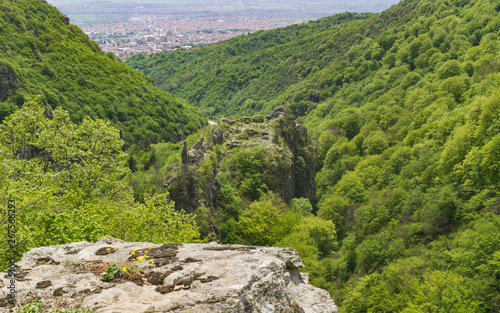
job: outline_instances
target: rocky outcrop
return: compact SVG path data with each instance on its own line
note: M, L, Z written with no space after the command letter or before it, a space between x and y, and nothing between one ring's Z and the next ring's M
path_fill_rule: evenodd
M230 125L232 125L236 123L234 120L232 120L225 118L220 118L218 122L220 123L224 123Z
M262 182L267 189L277 194L287 203L294 198L308 198L312 204L317 203L315 182L316 166L316 157L315 148L304 126L297 124L293 117L284 115L283 109L279 108L273 112L271 121L266 121L263 116L244 117L235 121L224 118L220 119L216 127L211 127L206 131L207 135L192 145L190 151L185 145L182 154L182 163L187 165L182 172L170 170L165 180L170 182L167 187L171 198L175 203L176 209L182 209L190 213L196 212L201 205L215 210L222 208L220 193L221 183L217 178L221 170L221 166L235 150L240 151L246 151L260 146L266 147L267 159L262 162ZM210 172L205 166L202 176L198 176L198 169L210 157ZM206 153L218 145L218 155ZM233 187L238 188L238 181Z
M241 123L247 124L252 123L252 117L242 117L238 119L238 122L243 122Z
M213 143L214 145L221 144L222 144L224 137L224 133L222 129L218 127L214 130L212 137Z
M292 153L293 157L293 166L291 176L293 182L292 193L295 197L303 197L308 198L312 202L316 202L316 185L315 181L317 158L315 149L305 127L296 123L292 116L284 116L280 110L276 113L281 117L277 119L275 128L276 138L281 137Z
M175 202L175 207L178 209L182 209L189 213L194 213L198 207L203 205L200 195L200 180L197 173L196 168L190 165L180 167L176 167L173 171L176 173L172 177L168 179L168 184L167 188L171 199ZM190 157L188 152L188 161ZM191 159L193 156L191 153ZM197 155L195 155L196 159Z
M16 284L17 298L26 301L37 298L44 302L46 307L65 308L80 306L98 313L125 312L137 313L168 312L188 312L195 313L218 312L260 312L333 313L338 311L327 291L309 285L304 274L298 272L303 263L294 249L210 244L167 244L129 243L106 236L94 244L82 242L33 249L25 254L17 264L23 271ZM5 298L8 291L7 287L10 283L2 272L0 297ZM9 307L2 307L0 311L8 311Z
M228 148L232 149L236 148L242 144L241 142L237 141L228 141L227 143L226 141L226 146L227 144Z
M203 150L200 150L192 149L188 151L188 164L198 164L203 158L204 154Z
M212 146L208 143L204 142L204 137L205 136L201 135L200 140L194 143L189 151L187 151L187 144L185 141L183 146L182 155L182 163L184 164L188 164L192 165L194 164L198 164L203 160L205 151L213 149L212 148Z
M188 156L187 143L185 140L183 143L183 148L181 154L182 164L188 164Z
M254 116L252 118L252 122L255 123L261 123L265 122L265 118L259 115Z
M191 148L191 149L196 150L202 150L203 148L204 141L204 137L202 134L200 137L200 140L195 143Z
M272 113L268 115L265 116L266 120L270 120L277 119L284 115L284 109L280 107L281 108L278 108L274 109Z
M23 87L22 83L17 79L14 76L14 75L11 70L7 65L0 65L0 100L4 101L6 99L12 95L17 89Z

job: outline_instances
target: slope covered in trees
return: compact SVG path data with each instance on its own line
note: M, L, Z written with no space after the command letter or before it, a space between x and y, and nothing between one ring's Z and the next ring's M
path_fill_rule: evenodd
M211 113L241 115L253 111L281 106L304 121L317 143L318 171L316 178L319 202L313 211L319 218L334 222L337 244L326 251L307 251L307 240L299 236L302 232L265 242L295 247L310 260L308 265L313 283L329 290L344 312L498 312L500 308L500 176L500 131L499 56L500 4L489 0L406 0L382 13L348 25L315 31L313 27L342 17L337 16L310 24L241 37L207 48L133 59L128 63L146 72L166 88L174 91ZM264 38L290 32L295 28L300 38L293 38L287 43L267 47ZM253 218L251 212L267 212L273 200L265 196L249 208L245 218ZM254 49L240 49L242 44L259 45ZM245 239L258 243L258 236Z
M151 79L129 68L109 54L104 54L96 43L90 41L86 35L76 26L69 24L69 19L44 1L34 0L1 0L0 5L0 121L10 114L28 100L40 94L40 101L45 107L49 117L51 110L59 106L68 111L73 122L80 123L86 116L110 120L121 132L121 136L128 144L148 139L148 141L177 140L196 130L207 122L203 118L199 117L194 108L156 87Z
M237 115L252 114L268 106L270 100L277 97L291 85L307 77L326 65L350 43L355 39L348 35L344 36L335 44L340 50L326 58L318 58L313 44L327 39L340 28L359 19L364 19L371 14L359 14L345 13L302 25L293 25L285 28L267 31L261 31L198 49L157 54L147 56L141 55L135 56L127 60L127 64L153 78L160 87L185 99L190 103L202 108L211 115Z

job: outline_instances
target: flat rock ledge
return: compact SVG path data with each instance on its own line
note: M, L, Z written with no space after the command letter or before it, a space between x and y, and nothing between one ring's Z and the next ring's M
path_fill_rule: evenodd
M16 283L16 298L22 302L39 299L47 306L55 308L69 308L80 307L102 313L132 312L137 313L176 312L205 313L209 312L330 313L337 312L337 308L327 291L314 287L308 283L307 274L300 273L298 269L303 265L297 252L290 248L275 248L211 244L167 244L131 243L106 236L96 243L80 242L33 249L23 255L22 260L17 263L19 274ZM0 312L7 312L11 309L6 301L9 291L10 279L6 273L0 273ZM120 268L113 278L103 278L102 271L114 263Z

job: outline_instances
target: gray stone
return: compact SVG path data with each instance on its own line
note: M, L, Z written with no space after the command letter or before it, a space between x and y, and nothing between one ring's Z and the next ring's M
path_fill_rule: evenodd
M213 143L214 145L221 144L222 144L224 136L224 133L222 129L217 127L214 131L212 137Z
M24 254L22 260L17 264L27 272L24 281L17 282L17 298L26 300L38 298L48 307L66 308L79 306L100 313L123 312L187 312L195 313L216 312L260 312L271 313L280 312L335 313L337 308L327 291L309 285L298 270L303 265L296 251L288 248L252 247L247 246L210 244L169 244L131 243L107 237L94 244L83 242L34 249ZM138 256L148 255L147 259L140 262L140 277L130 278L120 278L105 282L88 267L116 262L120 267L132 265L131 250ZM96 256L96 251L110 246L117 249L115 253ZM8 280L0 273L1 294L6 295ZM54 264L39 265L36 260L41 258L53 260ZM79 251L75 254L68 254L67 251Z
M265 116L266 120L271 120L275 118L275 114L270 114Z
M237 147L242 144L240 143L242 142L237 141L229 141L226 143L228 147L232 149Z
M188 164L199 164L201 160L202 161L204 157L204 153L203 150L200 150L192 149L188 151L187 156Z
M190 164L197 163L199 161L197 151L198 150L192 149L190 150L189 150L187 154L188 162Z
M202 151L205 152L211 150L209 151L213 151L213 146L208 143L209 142L204 142L203 144Z
M200 140L195 143L191 148L191 149L198 150L202 150L203 148L204 139L204 135L201 135L200 138Z
M220 118L218 122L221 123L225 123L231 125L233 125L235 122L236 121L225 118Z
M239 137L244 137L250 138L256 136L259 132L257 130L250 128L245 128L241 130L242 136Z
M261 123L265 121L265 118L259 115L254 116L252 118L252 122L257 123Z
M252 122L252 117L242 117L238 119L238 121L244 123L244 124L248 124Z

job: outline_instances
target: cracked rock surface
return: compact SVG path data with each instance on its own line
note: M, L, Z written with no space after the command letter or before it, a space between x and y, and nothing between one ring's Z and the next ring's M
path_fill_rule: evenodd
M124 312L185 312L196 313L219 312L259 312L333 313L338 311L327 291L314 287L307 282L307 275L301 274L297 269L303 266L300 258L295 250L288 248L276 248L210 244L167 244L133 243L107 237L95 243L79 242L56 246L36 248L24 254L21 261L17 263L20 275L16 282L17 299L24 301L37 298L49 306L56 308L80 307L99 313ZM112 264L118 264L118 268L135 266L136 275L118 277L104 282L98 270L105 268ZM5 273L0 273L0 300L5 299L8 292L9 279ZM0 304L0 312L8 312L10 307ZM143 256L138 265L137 258Z

